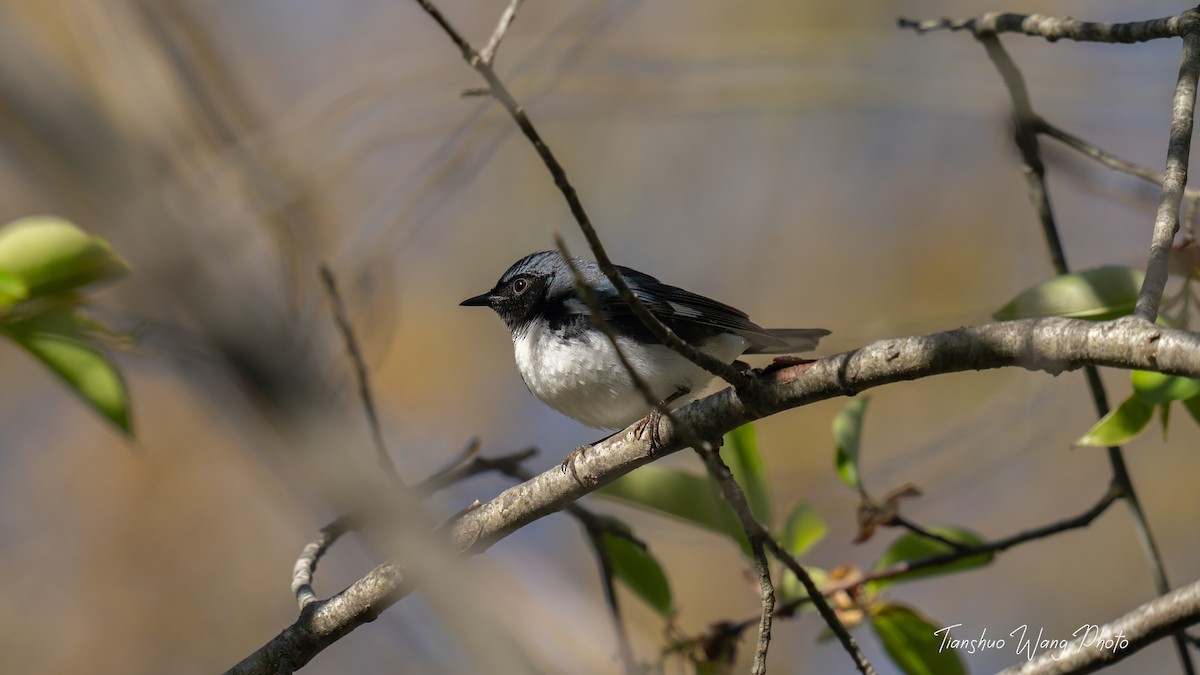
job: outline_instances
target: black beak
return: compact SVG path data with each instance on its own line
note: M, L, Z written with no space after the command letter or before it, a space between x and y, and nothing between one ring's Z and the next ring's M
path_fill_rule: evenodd
M461 302L459 306L490 306L490 293L485 293L467 299Z

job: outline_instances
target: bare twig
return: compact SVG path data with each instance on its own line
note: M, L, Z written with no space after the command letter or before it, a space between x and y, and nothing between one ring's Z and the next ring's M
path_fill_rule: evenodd
M485 63L490 65L494 61L495 55L501 41L506 34L523 0L510 0L509 4L503 13L491 37L488 42L480 53L480 59Z
M381 468L388 477L403 486L404 482L399 475L386 447L370 388L368 372L353 329L350 323L338 290L335 277L328 266L321 265L319 275L330 301L334 314L335 321L342 337L349 357L354 367L360 397L377 454L378 461Z
M898 25L902 28L909 28L920 34L940 30L959 31L966 30L977 34L988 33L1020 33L1053 41L1060 39L1083 41L1115 43L1131 43L1163 38L1178 37L1189 32L1200 18L1195 9L1189 9L1176 16L1137 22L1112 24L1108 23L1084 22L1069 18L1051 17L1037 14L1029 15L993 12L969 19L940 19L916 21L905 18L898 19Z
M793 572L807 590L815 607L833 633L853 660L857 669L864 675L869 675L876 672L835 612L822 595L808 573L789 551L780 544L753 515L743 492L716 450L709 448L697 449L710 473L719 485L723 496L736 513L751 544L752 552L756 546L770 550L773 556ZM766 648L762 634L765 629L769 642L770 617L766 615L768 608L774 610L774 596L768 573L764 581L760 567L760 583L763 587L763 604L764 614L761 619L759 646L765 667Z
M296 597L300 610L304 610L306 606L318 600L312 588L313 577L319 561L331 545L345 533L359 529L361 524L357 515L347 515L334 520L320 530L317 539L305 546L294 566L291 588Z
M455 457L450 460L440 469L432 474L428 480L443 474L451 472L463 464L477 456L482 445L480 438L477 436L472 436Z
M538 133L523 108L514 98L492 68L434 5L430 0L415 1L433 18L460 50L465 61L479 73L487 83L493 97L501 103L536 150L568 204L570 210L589 244L599 266L616 289L621 299L657 340L699 366L743 391L751 391L756 384L753 378L716 358L698 351L678 336L654 316L629 287L608 256L573 186L568 179L562 166Z
M452 464L413 486L413 490L420 495L427 495L478 474L494 471L508 476L522 463L537 454L537 448L527 448L509 454L492 457L473 456L470 462Z
M1150 322L1155 322L1168 276L1167 266L1175 235L1179 228L1179 211L1186 184L1193 126L1197 81L1200 76L1200 33L1194 30L1184 35L1181 63L1174 95L1166 167L1163 175L1162 190L1157 211L1146 274L1136 305L1135 314Z
M1004 81L1012 99L1015 130L1015 142L1021 152L1024 173L1028 184L1030 200L1037 212L1054 268L1060 274L1065 274L1068 267L1064 250L1057 229L1045 181L1045 168L1041 159L1034 125L1038 116L1033 112L1028 91L1022 74L1003 47L996 33L984 33L976 35Z
M954 540L927 529L917 524L898 514L894 518L895 524L919 536L945 545L956 551L968 549L968 546L959 541Z
M841 593L853 592L872 582L890 579L921 570L944 566L971 557L1002 552L1022 544L1038 540L1067 531L1086 528L1120 498L1119 488L1111 484L1109 488L1095 504L1085 511L1075 516L1024 531L1007 537L975 546L964 545L960 542L945 542L953 550L923 558L899 563L883 569L871 571L829 584L818 591L822 596L831 597ZM796 611L810 602L810 597L800 597L776 607L776 617L792 617ZM731 624L739 633L757 621L756 616Z

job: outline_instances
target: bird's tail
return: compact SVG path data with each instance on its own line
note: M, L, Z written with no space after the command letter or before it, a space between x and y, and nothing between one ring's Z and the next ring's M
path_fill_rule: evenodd
M754 335L746 335L754 342L745 354L790 354L810 351L816 348L821 337L828 335L831 331L824 329L763 329L765 336L773 339L756 339L764 336Z

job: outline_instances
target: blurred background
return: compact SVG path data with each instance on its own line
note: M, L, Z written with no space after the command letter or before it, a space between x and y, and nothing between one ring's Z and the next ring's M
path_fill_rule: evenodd
M130 384L137 441L129 444L24 353L0 343L0 671L8 673L209 673L230 667L296 619L289 572L302 546L377 475L353 380L315 274L321 260L336 272L370 367L387 440L400 473L412 482L436 470L477 434L487 455L537 446L530 469L544 470L599 434L539 404L519 381L504 325L488 311L458 307L526 253L551 247L555 227L578 254L587 250L544 167L497 103L458 95L481 82L416 3L394 0L8 0L0 3L0 220L52 212L108 239L136 270L97 299L102 318L139 336L136 346L116 356ZM825 354L877 340L980 324L1018 292L1052 273L1011 141L1007 94L983 51L969 35L900 32L895 17L973 16L991 9L1123 22L1176 14L1182 6L1165 2L882 2L530 0L499 51L498 69L564 164L615 260L745 309L762 325L828 327ZM962 525L994 538L1084 511L1105 489L1110 471L1102 450L1069 446L1095 419L1081 374L1050 377L1012 369L940 377L873 390L862 451L866 484L878 494L912 481L926 493L905 509L918 523ZM616 649L595 563L576 522L557 514L525 528L325 651L304 672L616 672ZM1155 594L1126 509L1120 504L1088 529L1009 551L984 570L897 586L891 593L943 625L963 624L963 637L1003 637L1023 623L1056 638L1123 613ZM1179 42L1126 46L1055 43L1015 36L1003 38L1028 79L1036 110L1049 120L1132 160L1162 169ZM856 497L835 478L829 424L840 400L780 414L757 427L779 512L805 499L824 514L831 531L807 562L870 565L895 532L854 547ZM1044 141L1052 194L1071 266L1143 265L1158 190L1099 168ZM685 634L757 613L758 598L739 550L722 537L591 497L586 504L630 521L668 569ZM1196 579L1200 549L1194 530L1197 429L1180 414L1168 443L1152 431L1126 449L1132 474L1176 585ZM851 665L835 642L817 643L818 617L777 621L771 653L772 673L846 673ZM315 589L327 597L383 560L387 552L352 536L322 562ZM649 661L662 643L662 620L621 588L636 654ZM480 46L506 2L441 2L442 10ZM430 511L443 516L512 484L484 475L438 495ZM1175 672L1176 656L1165 640L1108 672ZM965 656L974 672L989 672L1018 660L1013 648ZM857 636L881 672L894 672L869 629ZM1129 394L1127 374L1105 373L1114 402ZM700 472L699 460L683 452L670 462Z

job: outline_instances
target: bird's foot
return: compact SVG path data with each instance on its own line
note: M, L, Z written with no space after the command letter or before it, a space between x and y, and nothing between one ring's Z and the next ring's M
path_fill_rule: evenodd
M579 478L575 464L578 459L585 456L588 450L592 449L592 445L581 445L565 457L560 466L560 471L565 475L569 470L578 482Z
M671 403L688 394L692 390L684 388L679 388L674 393L652 408L647 416L635 423L632 430L635 438L649 442L649 455L653 456L660 452L663 447L661 439L660 424L664 412ZM646 438L646 431L649 431L649 439Z
M661 439L659 427L662 416L660 405L652 409L648 415L635 423L633 427L633 434L635 438L645 441L648 440L649 446L649 455L653 456L661 450ZM649 430L649 437L647 440L646 433Z

